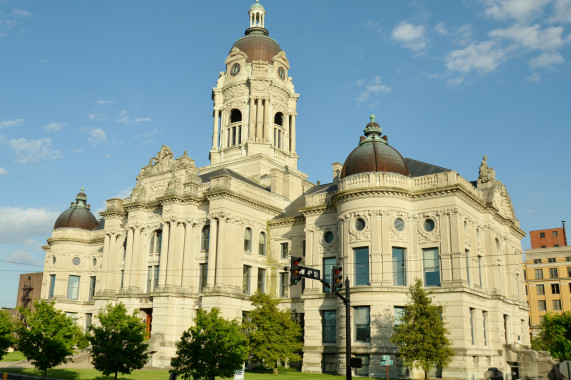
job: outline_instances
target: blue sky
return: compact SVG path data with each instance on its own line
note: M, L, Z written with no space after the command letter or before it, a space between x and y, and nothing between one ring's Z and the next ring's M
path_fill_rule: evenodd
M342 162L356 145L370 114L375 114L391 145L408 157L456 170L467 180L476 180L482 155L488 154L488 164L496 170L496 178L506 185L524 231L561 226L561 220L571 220L569 158L571 107L571 0L361 1L357 2L313 0L297 1L265 0L266 27L287 54L295 89L299 94L297 126L298 168L308 174L311 181L330 182L332 162ZM207 165L212 129L212 91L230 48L248 26L248 10L252 1L152 1L138 0L83 2L63 0L57 2L0 0L0 288L0 306L15 306L19 273L42 271L43 246L58 215L66 209L83 186L94 211L102 210L107 198L129 195L141 167L166 144L179 156L186 150L199 166ZM522 242L524 249L530 248L528 236Z

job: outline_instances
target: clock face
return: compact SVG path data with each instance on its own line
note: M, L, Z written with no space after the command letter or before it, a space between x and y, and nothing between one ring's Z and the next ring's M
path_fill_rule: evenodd
M237 63L235 63L231 68L230 73L232 76L236 76L240 71L240 65Z
M285 79L285 70L281 67L278 68L278 73L279 77L283 80Z

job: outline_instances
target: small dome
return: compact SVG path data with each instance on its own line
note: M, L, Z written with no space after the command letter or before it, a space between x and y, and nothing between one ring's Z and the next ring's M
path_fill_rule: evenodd
M82 187L80 194L79 192L76 197L76 202L71 204L70 208L63 212L57 219L54 225L54 229L63 228L78 228L88 230L93 230L98 226L98 222L94 215L90 212L90 206L86 204L87 198Z
M410 176L408 167L402 155L395 149L387 144L386 137L381 137L382 130L377 122L375 122L375 116L371 114L371 122L367 124L364 132L367 137L362 139L358 147L353 150L346 159L341 172L340 179L355 174L369 172L390 172Z
M250 10L259 9L264 10L264 7L257 1L259 0L256 0L256 4L255 2L251 7Z
M274 56L283 51L277 42L263 33L258 34L250 33L236 41L233 46L244 52L247 56L246 63L251 63L254 61L263 61L271 63Z

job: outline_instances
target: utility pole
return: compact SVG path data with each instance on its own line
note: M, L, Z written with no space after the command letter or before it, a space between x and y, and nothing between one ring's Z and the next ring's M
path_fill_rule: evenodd
M350 278L346 277L345 284L345 298L340 297L343 301L345 305L346 313L346 380L352 380L351 361L351 329L350 306L350 286L349 279Z

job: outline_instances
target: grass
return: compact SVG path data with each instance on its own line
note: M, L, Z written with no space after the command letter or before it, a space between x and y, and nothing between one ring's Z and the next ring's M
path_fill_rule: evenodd
M330 380L339 380L345 376L339 376L320 374L312 374L296 372L289 372L281 373L276 376L270 373L256 373L246 372L245 379L250 380L296 380L301 379ZM106 377L99 372L93 369L85 369L58 368L48 370L47 375L49 377L59 379L84 380L102 380L113 379L113 375ZM138 370L129 375L119 375L117 379L130 380L164 380L169 378L169 374L168 370ZM41 376L39 372L31 368L12 368L8 371L11 373ZM0 372L4 373L5 369L0 368Z
M2 359L3 362L13 362L23 360L25 359L24 355L20 352L19 351L16 351L12 352L8 352Z

